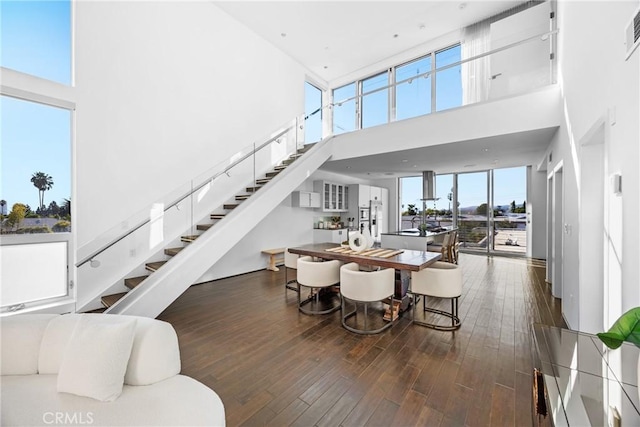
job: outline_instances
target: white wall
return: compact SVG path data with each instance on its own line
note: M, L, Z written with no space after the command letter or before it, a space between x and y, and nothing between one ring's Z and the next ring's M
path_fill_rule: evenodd
M225 160L241 148L256 142L302 111L304 71L300 65L234 20L210 2L76 2L75 46L77 115L76 164L77 190L74 201L77 211L74 221L80 247L202 172Z
M605 302L605 316L609 316L610 324L620 313L640 304L640 289L638 285L640 253L638 249L639 233L638 222L639 194L640 190L638 168L640 132L638 121L640 116L640 54L636 53L626 62L623 30L638 2L590 2L558 1L558 9L560 82L564 107L564 122L549 148L554 155L549 170L562 161L565 183L565 223L569 225L570 234L565 234L564 259L564 288L563 311L572 328L579 329L580 308L575 299L579 292L583 300L591 294L600 295L603 290L582 288L579 278L579 262L589 262L589 253L581 253L578 259L578 235L589 230L579 230L579 201L580 142L593 126L605 118L605 182L612 173L621 173L623 181L623 192L621 197L613 195L610 188L606 188L603 203L605 207L605 227L609 237L605 249L604 295L610 300ZM595 32L593 25L600 22Z
M537 259L546 259L546 235L547 186L546 171L539 171L534 167L528 167L527 192L527 221L531 221L527 224L527 242L530 242L527 248L527 256Z
M292 207L290 194L276 209L271 212L241 241L236 245L198 281L199 283L248 272L263 269L268 265L268 255L261 254L261 250L274 248L294 246L313 242L313 226L315 218L319 217L332 216L332 213L326 213L319 209ZM372 182L349 176L320 170L318 170L296 189L300 191L313 191L313 180L325 180L341 184L368 184Z

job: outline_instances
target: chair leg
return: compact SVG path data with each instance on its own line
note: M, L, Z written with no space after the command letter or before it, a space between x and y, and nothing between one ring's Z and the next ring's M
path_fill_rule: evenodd
M288 279L288 272L289 268L285 266L284 265L285 277L285 290L288 289L298 292L299 292L298 288L294 285L291 284L293 283L297 283L297 280L293 279L290 282Z
M412 319L412 323L438 330L445 331L453 331L459 329L461 325L461 322L458 316L458 298L460 297L451 298L451 313L445 311L436 309L434 308L426 307L426 297L424 294L423 296L425 303L424 311L440 315L447 317L451 319L451 326L445 326L437 324L420 321L416 320L416 307L414 306L413 314Z
M391 327L395 323L393 320L393 310L391 321L387 323L380 328L373 330L368 330L367 327L368 307L368 303L364 301L364 317L365 315L364 324L364 329L358 329L347 324L346 321L349 317L356 316L358 306L356 301L351 301L355 304L355 309L347 314L345 311L346 307L345 300L348 299L341 295L342 321L342 326L349 331L359 334L367 335L376 334L381 332ZM391 296L391 307L393 307L393 296Z

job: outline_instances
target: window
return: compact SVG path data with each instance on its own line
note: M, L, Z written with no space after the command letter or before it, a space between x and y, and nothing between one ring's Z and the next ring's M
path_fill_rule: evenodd
M20 72L69 85L71 80L71 1L1 1L0 6L0 65Z
M45 105L2 96L0 102L1 144L1 180L0 195L3 215L0 229L3 234L47 233L54 232L70 232L71 225L71 111Z
M356 102L355 98L356 94L356 82L352 83L333 90L333 101L334 105L333 112L333 133L337 135L345 132L349 132L356 129Z
M397 83L408 79L410 80L396 86L396 120L400 120L420 116L431 112L431 75L424 77L415 77L431 70L431 56L427 56L397 67L395 71L395 82Z
M460 64L436 73L436 111L442 111L451 108L462 106L462 92L461 69ZM461 53L460 44L437 52L436 51L435 60L436 69L461 61Z
M305 131L305 142L306 144L318 142L322 139L322 92L320 89L308 82L305 82L305 123L304 127Z
M382 89L372 93L371 92L389 85L389 81L388 72L382 73L361 81L362 106L361 121L361 128L365 128L382 124L388 123L389 99L389 88Z

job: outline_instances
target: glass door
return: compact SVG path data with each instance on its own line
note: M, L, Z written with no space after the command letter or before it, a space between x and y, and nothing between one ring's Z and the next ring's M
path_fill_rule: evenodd
M494 236L492 251L497 252L526 254L527 240L526 188L527 176L527 167L517 167L493 170L492 189L494 211L493 222Z
M460 247L471 251L484 252L488 252L492 245L492 236L490 223L491 213L489 202L490 175L487 170L482 172L462 173L457 175L457 223L459 231L459 237Z

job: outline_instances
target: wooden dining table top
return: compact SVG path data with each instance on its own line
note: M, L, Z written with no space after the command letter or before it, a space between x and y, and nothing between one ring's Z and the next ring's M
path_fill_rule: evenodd
M333 243L317 243L287 248L290 253L306 256L311 256L329 260L337 260L345 262L354 262L362 265L377 266L387 268L393 268L398 270L417 271L421 270L441 259L441 253L416 250L402 249L403 252L388 258L384 258L372 256L361 255L354 253L350 254L328 251L326 250L341 246Z

